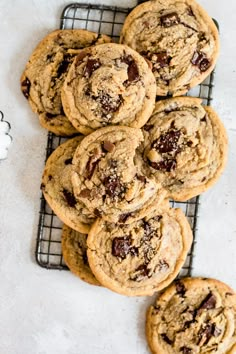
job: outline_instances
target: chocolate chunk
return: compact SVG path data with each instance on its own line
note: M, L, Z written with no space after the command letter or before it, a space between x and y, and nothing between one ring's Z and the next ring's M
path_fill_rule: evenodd
M198 310L201 310L205 309L209 310L210 309L214 309L216 306L216 299L214 295L210 292L202 302L199 307Z
M73 194L69 191L67 189L63 189L63 194L65 198L67 203L70 207L74 207L76 204L77 203L75 198Z
M120 258L125 259L129 252L131 247L132 240L130 236L127 236L123 237L115 237L112 242L112 255Z
M93 152L94 155L90 156L90 157L87 163L86 168L86 177L89 179L91 179L93 175L95 169L101 158L101 156L98 150L96 148Z
M108 141L104 141L102 147L105 151L109 152L113 152L115 148L115 145L112 143Z
M68 71L69 64L71 63L73 56L70 55L70 54L66 54L68 55L65 55L63 60L59 65L57 71L57 76L59 77L63 74Z
M88 54L88 52L86 51L81 51L76 57L75 63L76 67L77 65L81 65L80 64L83 60Z
M161 25L164 27L170 27L179 23L180 21L180 19L177 13L176 12L172 12L174 13L171 13L164 15L160 17Z
M191 141L189 141L186 143L188 147L191 147L193 144L193 142Z
M212 336L213 336L214 328L214 324L210 323L206 324L202 324L204 325L201 327L199 332L198 335L199 338L198 345L202 346L207 344Z
M179 280L175 283L176 291L176 293L181 296L184 297L185 293L186 293L186 289L183 283Z
M91 190L90 190L86 188L87 189L84 189L80 192L79 197L84 198L89 198L91 194Z
M120 106L123 101L123 99L122 95L119 95L115 97L113 97L106 93L102 93L100 96L96 97L92 96L96 101L100 103L102 109L104 114L107 114L116 112Z
M48 181L51 181L53 178L53 176L51 175L48 176Z
M132 214L133 213L127 213L125 214L121 214L119 217L119 223L125 223Z
M155 71L159 69L159 68L163 68L168 66L170 64L171 58L172 57L168 56L166 51L157 53L148 51L144 51L140 53L146 59L152 63L152 71ZM163 97L162 98L163 100Z
M162 338L167 344L172 345L173 343L173 341L168 337L166 333L162 333L161 336Z
M72 164L72 158L69 158L64 161L65 165Z
M201 71L201 72L205 72L209 68L211 64L209 60L207 59L205 54L201 52L195 51L191 60L191 63L194 65L198 66Z
M197 65L197 67L204 58L205 58L205 54L201 52L195 51L191 60L191 62L193 65Z
M96 59L88 59L86 65L84 69L84 76L87 78L89 78L95 70L97 70L101 65L100 61Z
M211 64L209 60L206 58L204 59L200 62L199 67L201 71L202 72L203 72L207 71Z
M131 280L138 281L138 282L143 280L145 278L149 276L149 271L146 264L143 264L139 266L130 277Z
M157 170L160 170L166 172L170 172L176 169L177 165L177 163L175 159L166 159L157 163L155 162L151 162L149 163L151 167Z
M46 61L50 62L54 61L51 59L54 58L55 54L54 53L52 54L48 54L46 57Z
M170 58L167 54L167 52L163 52L159 53L153 53L152 56L152 61L156 62L157 63L158 63L161 68L166 67L168 66L170 62Z
M128 66L127 72L128 76L128 80L124 82L125 87L126 86L133 82L135 82L139 80L140 79L138 67L135 61L131 55L124 55L121 59L121 61L127 64Z
M150 131L154 126L155 125L147 124L142 128L146 131Z
M94 215L99 218L103 217L102 216L102 213L99 209L95 208L94 211Z
M192 353L192 349L184 346L180 348L180 351L184 354L191 354Z
M31 84L28 78L26 77L24 81L22 81L21 85L21 89L24 96L28 99L29 95L29 91L30 91Z
M206 122L206 114L201 120L201 122Z
M160 135L159 139L155 140L152 145L152 148L155 148L158 152L162 153L166 153L175 152L178 150L178 143L181 133L181 131L179 130L170 130L165 133Z
M122 185L118 176L107 176L109 177L105 177L105 178L103 181L104 187L105 185L106 193L107 195L113 198L113 197L118 196L123 192L124 192L124 188Z
M146 183L146 177L141 175L138 175L137 173L136 177L137 179L144 183Z

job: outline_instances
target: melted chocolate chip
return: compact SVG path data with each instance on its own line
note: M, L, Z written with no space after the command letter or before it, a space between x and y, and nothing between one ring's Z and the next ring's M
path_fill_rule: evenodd
M99 218L103 217L102 216L102 213L99 209L95 208L94 211L94 215Z
M87 163L86 168L86 177L89 179L91 179L93 175L95 169L100 160L100 156L101 157L98 151L96 149L93 151L94 155L90 156L90 157Z
M182 297L184 297L185 293L186 293L186 289L183 283L179 280L175 283L176 291L176 293Z
M164 15L160 17L161 25L164 27L170 27L175 25L179 23L180 21L180 19L177 13L176 12L172 12L174 13L171 13Z
M146 52L144 51L140 53L142 55L148 60L152 63L152 70L153 72L158 70L159 68L163 68L168 66L170 64L171 58L172 57L168 56L166 51L157 53L148 51Z
M166 153L175 152L178 150L178 143L181 133L181 131L179 130L170 130L163 134L161 135L158 140L155 140L152 145L152 148L155 148L158 152L162 153Z
M180 351L184 354L191 354L192 353L192 349L185 346L184 346L180 348Z
M145 278L149 276L149 271L146 264L143 264L139 266L131 276L130 279L138 282L143 280Z
M136 178L140 181L144 183L146 183L146 177L141 175L136 175Z
M113 113L117 111L123 101L123 99L122 95L119 95L115 97L113 97L106 93L104 93L97 97L91 96L98 102L99 102L103 111L103 114Z
M59 77L63 74L68 71L69 64L71 63L73 56L69 54L68 54L66 55L65 55L63 60L59 65L57 71L57 76Z
M205 58L205 54L201 52L195 51L191 60L191 62L193 65L197 65L197 67L200 63L202 59L203 60Z
M201 327L199 332L198 335L199 338L198 345L204 345L208 343L210 339L213 335L214 328L214 324L210 323L206 324L205 326L205 324Z
M205 54L201 52L197 51L195 51L191 60L191 63L194 65L198 66L201 72L205 72L209 68L211 64L209 60L207 59Z
M121 214L119 217L119 223L125 223L132 214L131 213L127 213L125 214Z
M74 207L76 204L76 200L74 196L71 192L66 189L63 189L63 194L67 203L70 207Z
M48 54L46 57L46 61L50 62L54 61L51 59L54 57L54 53L52 54Z
M166 333L162 333L161 336L162 338L167 344L172 345L173 343L173 341L168 337Z
M119 177L117 176L111 177L113 176L107 176L109 177L105 177L105 178L103 181L104 187L105 185L106 193L107 195L113 198L113 197L118 196L123 192L124 192L124 188L121 183Z
M84 198L89 198L91 194L91 190L90 190L86 188L87 189L84 189L80 192L79 197Z
M204 59L200 62L199 67L201 71L202 72L203 72L207 71L211 64L209 60L206 58Z
M120 258L125 259L128 254L130 250L132 241L130 236L127 236L123 237L115 237L112 242L112 255Z
M150 131L154 126L155 125L147 124L142 128L146 131Z
M72 158L69 158L64 161L65 165L72 164Z
M115 148L115 145L109 141L104 141L102 145L102 147L105 151L109 152L113 152Z
M157 163L155 162L151 162L149 163L151 167L157 170L160 170L166 172L170 172L176 169L177 165L176 159L166 159Z
M51 181L53 178L53 176L51 175L48 176L48 181Z
M22 81L21 85L21 89L24 96L28 99L29 95L29 91L30 91L31 84L28 78L26 77L24 81Z
M206 114L201 120L201 122L206 122Z
M205 309L209 310L210 309L214 309L216 306L216 299L214 295L210 292L202 302L199 307L198 310L201 310Z
M83 60L88 54L88 52L86 51L81 51L76 57L75 64L76 66L80 65L80 64Z
M191 147L193 144L193 142L191 141L189 141L186 143L188 147Z
M84 69L84 76L87 78L89 78L95 70L97 70L101 65L100 61L96 59L88 59L86 65Z
M127 64L128 66L127 72L128 76L128 80L123 84L126 86L130 84L130 83L138 81L140 79L138 67L134 59L131 55L124 55L121 59L121 61Z

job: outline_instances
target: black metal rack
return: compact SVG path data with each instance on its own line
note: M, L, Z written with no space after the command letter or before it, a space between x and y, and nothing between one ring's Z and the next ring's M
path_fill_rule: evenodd
M61 29L73 29L82 28L106 34L112 37L113 41L118 41L120 31L124 22L125 18L131 9L116 7L92 5L78 3L74 3L65 7L61 15L60 26ZM50 269L68 269L63 260L61 249L61 235L62 223L53 212L42 195L41 200L39 222L36 249L36 261L42 267ZM193 231L194 240L186 261L184 266L181 271L179 276L190 276L192 271L192 263L194 255L194 250L196 242L198 213L199 205L199 196L185 202L171 202L172 206L181 208L185 213L189 221ZM189 91L188 95L202 98L203 104L210 105L212 98L212 92L214 85L214 71L204 82L193 89ZM46 149L46 160L53 150L63 142L66 138L58 137L51 133L48 133L48 141Z

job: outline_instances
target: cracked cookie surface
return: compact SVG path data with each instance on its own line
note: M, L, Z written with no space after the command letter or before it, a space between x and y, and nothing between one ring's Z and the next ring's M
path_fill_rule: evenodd
M49 157L46 163L43 174L41 188L45 198L48 203L57 216L67 225L76 230L83 233L87 233L89 231L90 227L94 220L94 216L90 213L82 202L75 199L71 179L72 159L76 149L83 138L80 136L69 140L58 147Z
M168 204L148 216L129 225L119 225L112 223L108 223L101 219L97 219L90 230L87 241L88 245L88 249L87 253L90 266L96 277L103 285L112 290L121 294L130 296L151 295L169 285L177 275L184 263L192 242L192 232L189 224L183 212L179 209L169 209Z
M234 354L236 349L236 296L235 292L222 282L213 279L199 278L188 278L181 279L167 289L156 301L155 305L150 307L147 313L146 330L147 337L150 348L153 354L198 354L204 353L227 354Z
M100 285L100 284L95 277L90 269L87 257L87 234L83 234L79 232L72 229L64 224L62 231L62 253L66 264L72 273L79 277L84 281L90 284L95 285Z
M201 99L186 97L182 97L164 100L158 102L152 116L142 130L144 134L144 141L143 158L147 172L156 178L168 192L169 197L179 201L183 201L191 198L205 191L217 181L225 166L227 154L227 135L224 127L217 115L211 107L206 107L201 105Z
M62 101L65 112L68 117L77 130L86 135L99 128L109 125L120 125L138 128L142 127L150 116L155 105L156 89L155 80L154 76L145 60L137 52L126 46L112 43L92 47L81 52L74 61L69 71L62 90Z
M156 79L157 89L157 95L162 96L168 95L179 96L185 93L192 87L202 82L214 68L219 52L219 38L218 31L213 21L202 7L193 0L152 0L139 5L129 14L125 21L120 38L120 42L126 44L140 53L149 61Z
M90 213L103 218L108 221L115 222L128 223L147 215L149 211L160 204L163 200L166 194L160 184L156 183L154 179L142 175L139 170L139 166L135 164L134 158L136 153L136 149L143 139L142 133L140 129L118 126L113 126L100 129L84 138L76 150L73 159L73 165L71 174L73 187L76 198L85 204Z
M75 56L84 48L92 45L101 44L112 40L107 36L84 30L56 30L45 37L37 46L31 56L27 64L24 72L21 78L21 88L22 92L30 104L33 111L39 115L39 119L42 126L57 135L70 136L77 133L76 130L67 118L64 113L61 101L61 88L70 66Z

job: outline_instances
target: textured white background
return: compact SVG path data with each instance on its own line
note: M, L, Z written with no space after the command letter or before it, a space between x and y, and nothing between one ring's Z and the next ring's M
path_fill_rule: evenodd
M144 354L148 352L144 338L145 311L152 298L127 298L100 288L96 288L85 284L68 272L46 271L35 264L34 255L39 206L39 186L44 163L44 151L47 138L47 134L39 125L35 115L31 111L19 88L19 78L30 53L35 45L45 34L59 26L59 17L63 8L68 2L60 0L10 0L0 0L0 108L5 114L5 118L11 122L13 141L7 161L0 162L0 354ZM213 105L223 120L228 130L230 145L229 159L226 171L218 184L201 198L198 241L194 263L194 275L206 276L219 278L236 288L236 119L236 92L236 27L235 22L236 2L232 0L200 0L211 15L219 20L221 31L221 55L218 63ZM122 0L110 1L96 1L91 2L128 6L134 5L135 1Z

